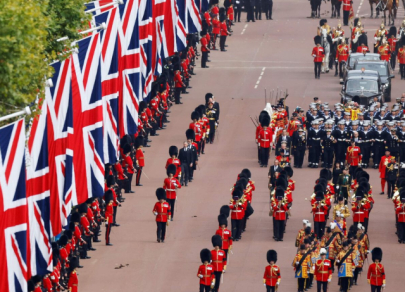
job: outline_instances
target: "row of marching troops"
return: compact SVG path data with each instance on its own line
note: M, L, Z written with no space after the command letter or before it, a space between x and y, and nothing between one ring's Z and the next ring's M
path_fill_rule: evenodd
M254 211L251 205L253 194L255 187L254 183L251 179L251 173L249 169L243 169L237 178L237 181L231 189L232 195L229 205L223 205L220 209L220 213L218 216L218 222L219 226L212 239L213 250L206 249L202 249L200 253L200 257L202 265L200 265L197 272L197 276L200 280L199 281L200 286L199 291L202 292L210 292L208 291L218 292L221 283L223 283L226 270L229 263L229 256L232 252L233 242L238 241L242 239L242 234L246 229L246 222ZM228 219L231 215L231 230L228 229Z
M365 54L371 52L380 54L380 59L385 61L390 62L392 69L395 70L397 59L399 64L399 72L401 75L401 80L405 79L405 19L398 30L394 25L388 31L382 22L374 36L374 49L369 50L367 34L364 30L364 26L359 18L354 19L354 27L351 27L350 38L350 43L346 37L344 31L340 23L335 27L331 28L328 24L326 19L321 19L316 36L314 39L316 45L313 49L312 54L314 61L315 78L319 78L321 73L328 72L333 69L333 65L335 62L335 76L338 76L338 68L340 78L343 79L343 68L348 59L350 52L357 53L361 53Z
M169 147L169 158L167 159L165 167L167 172L167 178L164 179L162 188L156 189L156 196L158 200L155 204L152 211L157 225L157 243L164 243L166 236L166 228L169 224L169 222L174 220L175 206L178 199L177 192L182 186L186 186L194 180L194 172L198 166L199 157L205 153L205 147L207 143L212 144L215 139L215 135L219 122L220 107L212 93L207 93L205 97L206 104L198 106L191 114L191 122L186 132L186 139L180 149L174 145Z
M357 285L358 277L361 272L371 248L367 232L369 216L374 204L368 173L361 169L356 169L353 180L347 168L339 176L337 184L332 183L333 176L331 171L327 169L322 169L314 187L314 192L311 197L311 212L313 216L314 229L310 220L303 220L303 227L298 233L295 243L298 251L292 263L298 283L298 291L302 292L312 287L314 277L317 281L317 291L327 291L329 286L336 266L339 280L340 291L346 292L353 286ZM373 263L369 268L367 275L368 282L371 286L372 291L381 291L385 286L385 272L381 264L382 252L378 247L371 250ZM348 229L350 213L348 205L351 201L353 223ZM327 222L331 214L332 219L327 227ZM350 189L354 194L350 198ZM332 208L333 200L335 204Z

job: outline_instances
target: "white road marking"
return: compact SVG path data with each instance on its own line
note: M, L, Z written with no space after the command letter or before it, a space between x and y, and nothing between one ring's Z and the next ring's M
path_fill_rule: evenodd
M248 25L249 24L246 24L241 33L242 34L244 34L245 31Z
M356 17L359 17L359 13L364 0L361 0L361 1L358 8L356 13Z
M263 75L264 75L264 70L265 72L266 67L262 67L262 70L259 77L258 78L258 79L254 88L256 89L261 80ZM223 67L221 68L225 68L227 67ZM250 67L248 68L252 68L253 67ZM254 68L258 68L256 67L255 67Z
M258 85L254 85L256 86L253 88L257 89Z

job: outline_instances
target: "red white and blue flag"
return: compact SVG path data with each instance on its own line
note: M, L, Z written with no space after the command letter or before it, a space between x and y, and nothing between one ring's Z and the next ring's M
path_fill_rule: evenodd
M0 128L0 233L0 262L2 266L0 270L0 291L9 292L27 292L27 239L28 217L26 193L25 152L25 126L24 119Z
M195 33L201 31L202 27L202 23L199 8L195 2L194 0L178 0L177 3L179 11L179 14L183 24L184 24L186 30L188 34Z

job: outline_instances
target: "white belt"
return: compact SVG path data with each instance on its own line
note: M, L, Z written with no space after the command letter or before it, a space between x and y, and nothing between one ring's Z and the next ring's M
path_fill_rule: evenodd
M175 191L177 190L167 189L165 190L168 191Z
M397 215L405 214L405 212L402 212Z
M345 139L336 139L339 141L345 141Z
M269 139L261 139L261 141L269 141Z
M312 138L312 140L320 140L320 138Z
M232 212L241 212L243 210L232 210Z
M324 213L322 212L316 212L315 215L317 214L321 214L324 215Z
M385 140L381 139L375 139L375 141L379 142L383 142Z
M364 212L355 212L355 214L364 214Z
M350 6L350 4L347 4L343 3L344 6Z

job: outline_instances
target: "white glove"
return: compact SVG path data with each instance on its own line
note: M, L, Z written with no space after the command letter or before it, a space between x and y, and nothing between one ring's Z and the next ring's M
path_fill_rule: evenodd
M277 282L276 285L277 287L279 284L279 282Z
M154 212L154 215L157 216L158 214L158 212Z
M340 263L340 260L336 260L336 263Z
M203 274L202 276L200 273L199 278L203 278Z
M384 284L383 283L382 288L385 288L386 284Z
M314 54L311 56L316 57L316 55Z
M315 270L315 266L313 266L312 268L313 272Z
M265 282L263 285L266 287L266 286Z
M242 205L241 201L240 203L239 201L238 205Z
M327 282L331 282L331 279L328 279Z
M297 261L296 264L297 265L300 263Z
M374 37L374 38L376 42L378 38L376 37Z

